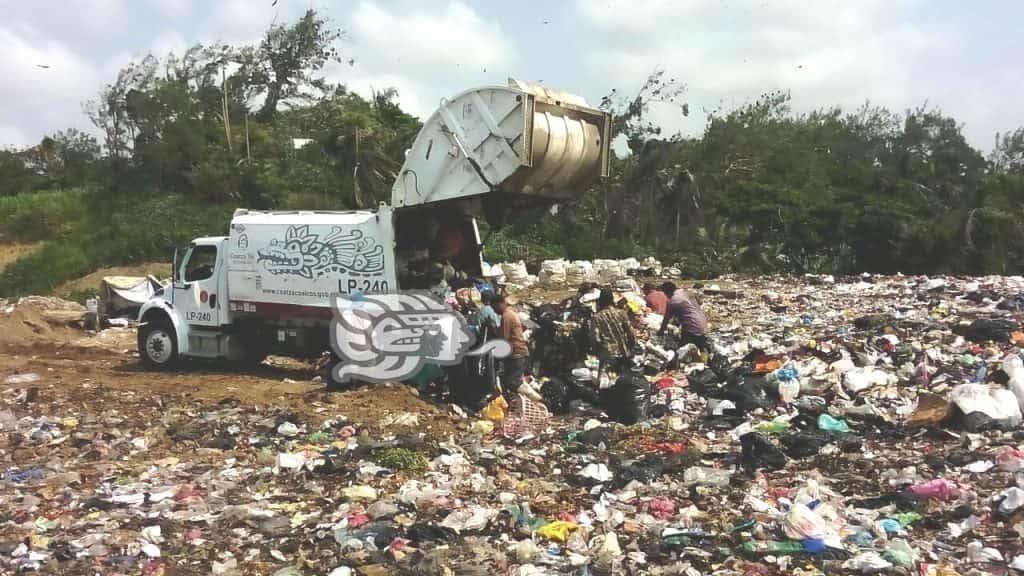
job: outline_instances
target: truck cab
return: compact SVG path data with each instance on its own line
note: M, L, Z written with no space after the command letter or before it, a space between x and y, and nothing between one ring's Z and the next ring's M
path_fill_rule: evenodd
M217 357L222 353L219 346L204 345L203 330L216 330L231 323L230 313L223 304L228 293L225 260L227 236L198 238L192 241L179 259L176 253L171 282L158 294L140 309L139 351L144 363L155 368L170 366L179 355Z

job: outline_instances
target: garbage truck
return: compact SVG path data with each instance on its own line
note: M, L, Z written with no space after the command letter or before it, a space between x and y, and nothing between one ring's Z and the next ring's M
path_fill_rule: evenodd
M598 178L608 175L611 115L588 105L583 98L538 85L510 79L508 85L470 89L450 99L442 99L437 110L427 119L408 151L391 189L391 201L371 210L341 211L279 211L235 210L226 236L196 237L184 252L175 252L172 280L140 308L137 344L142 363L153 369L169 369L182 357L221 359L258 365L269 353L296 356L316 356L328 349L333 297L339 294L369 294L428 288L454 271L465 277L478 277L483 273L477 217L500 223L512 209L571 202Z

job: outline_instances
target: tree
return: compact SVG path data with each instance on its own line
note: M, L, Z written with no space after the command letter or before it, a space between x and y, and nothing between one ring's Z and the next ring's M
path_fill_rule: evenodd
M620 137L624 138L631 153L619 166L620 173L604 184L603 189L607 217L604 232L605 238L618 238L627 234L626 223L631 221L639 205L637 197L629 195L632 190L645 189L650 197L658 185L646 177L652 173L646 170L634 170L641 162L649 169L652 162L640 160L646 148L646 143L661 135L661 127L648 117L651 104L666 104L678 107L682 115L688 115L688 105L680 101L686 89L685 85L674 78L666 79L664 70L655 70L647 78L635 95L629 98L620 96L615 89L603 99L599 107L612 113L611 137L613 142ZM647 205L654 205L649 198Z
M267 32L258 46L241 48L236 58L241 66L238 75L244 88L247 101L262 96L263 102L257 114L261 121L268 121L274 117L280 104L294 98L309 96L309 90L323 91L326 86L323 79L315 76L328 61L340 61L341 57L335 42L343 36L342 31L330 28L329 23L310 8L299 21L291 25L274 25Z
M27 163L23 152L14 150L0 150L0 197L11 196L33 190L39 185L40 179Z

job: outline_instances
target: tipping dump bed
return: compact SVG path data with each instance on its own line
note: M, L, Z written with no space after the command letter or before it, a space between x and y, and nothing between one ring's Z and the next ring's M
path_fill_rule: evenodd
M576 199L595 179L608 174L610 114L588 106L583 98L511 79L508 87L489 87L470 90L443 102L425 124L408 153L392 191L392 205L396 208L497 193L510 200L556 203Z

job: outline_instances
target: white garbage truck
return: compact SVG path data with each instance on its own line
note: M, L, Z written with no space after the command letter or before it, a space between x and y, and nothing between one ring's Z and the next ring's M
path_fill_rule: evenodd
M231 220L228 235L197 238L174 260L172 281L139 309L138 349L143 363L152 369L169 369L181 357L218 358L257 364L269 353L313 357L328 349L332 299L335 294L386 293L402 289L427 288L454 270L468 278L481 275L481 244L475 217L484 216L495 222L517 207L571 202L608 171L610 114L588 105L582 97L511 79L508 85L473 89L441 102L416 137L393 184L391 202L371 211L261 211L238 209Z

